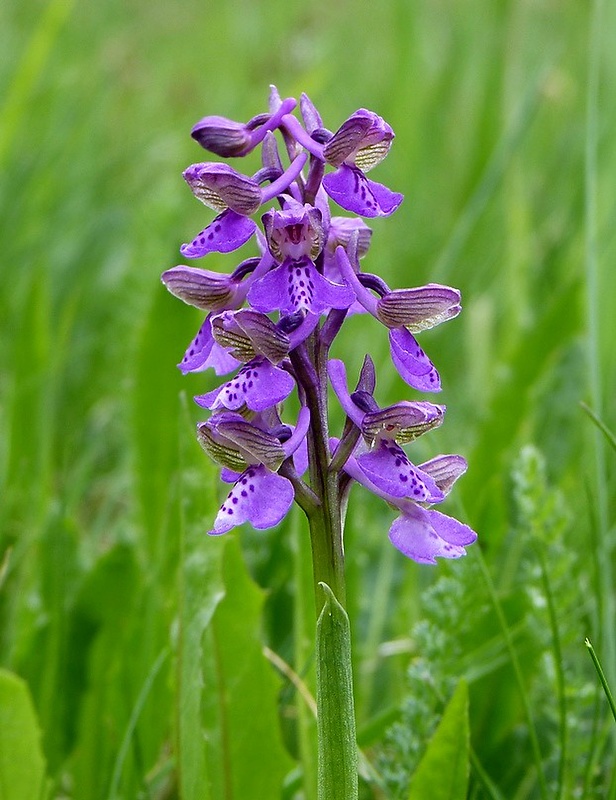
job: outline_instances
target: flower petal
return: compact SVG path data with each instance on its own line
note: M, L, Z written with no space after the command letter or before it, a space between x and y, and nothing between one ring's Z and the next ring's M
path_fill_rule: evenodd
M236 250L249 240L256 231L257 227L254 221L231 210L227 210L218 216L189 243L183 244L180 249L181 254L188 258L198 258L212 252L226 253Z
M264 529L272 527L279 523L287 513L293 501L294 493L291 481L277 474L270 472L264 465L250 466L240 476L222 505L215 520L213 529L209 531L210 535L222 534L245 522L250 522L255 529Z
M236 377L219 388L206 394L195 397L197 404L210 409L225 408L233 410L241 408L244 404L253 411L260 411L275 405L285 399L292 391L295 385L293 378L286 371L274 366L264 358L258 358L247 363L239 372Z
M297 261L288 260L259 280L252 286L248 294L248 300L254 308L265 313L277 310L284 314L304 309L317 315L333 308L341 309L350 307L355 298L353 291L345 285L334 284L322 276L308 257Z
M435 367L419 345L413 335L404 328L400 327L390 330L389 334L391 355L394 365L405 382L414 388L423 391L441 391L440 377Z
M397 209L403 199L403 194L393 192L383 185L370 180L357 168L342 164L337 170L326 175L323 180L323 185L328 195L345 210L367 217L389 216Z
M357 462L360 468L373 484L383 491L395 497L407 497L417 502L426 502L433 503L442 501L445 497L429 474L424 473L410 462L404 451L395 441L382 439L378 442L374 449L357 457Z
M178 365L183 374L203 371L212 367L217 375L228 374L239 366L239 362L225 351L213 338L211 328L211 315L208 315L190 344L182 360Z
M466 461L462 456L455 454L450 454L446 455L439 455L430 460L419 465L420 469L430 475L444 494L447 495L458 478L466 472L468 466Z
M475 542L477 538L477 534L468 526L451 517L433 509L428 509L426 512L432 526L441 539L452 545L461 546L469 545Z
M455 559L466 554L465 547L450 543L441 538L433 526L430 512L416 506L400 515L393 523L389 532L389 539L396 548L406 556L419 563L430 564L436 564L436 557Z

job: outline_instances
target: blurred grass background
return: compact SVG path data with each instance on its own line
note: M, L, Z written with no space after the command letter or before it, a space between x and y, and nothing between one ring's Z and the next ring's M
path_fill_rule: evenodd
M385 538L392 513L356 490L351 497L347 544L361 742L374 770L361 787L365 797L407 798L410 777L457 678L469 679L473 763L469 797L614 797L613 759L606 708L582 641L590 635L616 685L612 580L614 456L578 404L584 399L613 431L615 427L615 177L615 11L609 4L518 0L407 0L318 2L146 3L10 0L0 6L0 234L3 279L0 294L0 664L26 680L41 727L51 796L89 800L101 798L232 797L274 797L286 775L282 796L313 798L312 723L300 697L259 655L264 641L310 683L312 607L305 595L306 533L299 515L272 533L240 532L253 586L234 547L202 536L216 509L217 477L193 440L195 414L186 398L216 385L210 374L182 378L174 367L199 324L199 316L166 294L158 274L179 261L178 248L210 220L181 180L181 170L205 156L188 135L192 123L208 113L244 120L264 110L270 82L285 96L308 92L332 130L360 105L375 110L393 126L398 138L375 178L406 194L405 202L392 219L378 220L366 266L397 288L440 280L462 288L464 314L421 339L443 376L447 424L413 446L415 461L449 450L464 453L471 466L448 505L481 535L465 562L421 570L395 553ZM384 403L410 396L388 362L385 336L370 320L354 318L337 345L353 371L370 350L379 369L378 398ZM227 676L237 725L250 727L247 743L216 742L221 676ZM263 698L263 710L247 712L240 699L253 691ZM253 682L235 672L252 645ZM212 254L207 267L228 271L234 259ZM246 628L233 632L234 585L238 610ZM269 769L272 783L257 783Z

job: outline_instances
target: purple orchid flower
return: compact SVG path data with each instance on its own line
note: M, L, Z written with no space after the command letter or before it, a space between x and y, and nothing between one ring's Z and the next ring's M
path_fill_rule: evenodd
M310 137L292 115L285 116L282 121L286 129L314 156L336 167L335 171L323 177L323 186L328 195L344 209L365 217L389 216L397 209L403 199L403 195L392 191L383 185L368 179L365 173L381 162L387 154L394 136L392 128L380 117L372 112L362 108L348 118L323 146L315 140L315 131Z
M217 376L227 374L240 366L239 361L229 354L226 349L216 342L212 334L212 324L213 314L209 314L204 321L188 347L181 361L177 366L183 374L205 371L211 367Z
M369 479L358 463L354 456L350 456L344 466L344 471L374 494L385 500L400 512L390 527L389 538L393 545L406 556L421 564L436 564L436 557L455 559L466 555L465 547L476 541L477 535L471 528L455 519L431 508L427 509L407 498L401 498L385 491L378 485ZM431 474L434 481L445 497L456 479L465 472L467 467L465 460L460 455L442 455L418 466L424 474Z
M369 392L361 392L352 397L348 392L345 367L343 361L331 359L327 367L332 386L346 414L361 432L369 447L367 451L361 453L361 447L357 450L356 463L367 479L385 493L398 497L408 497L417 502L438 503L444 496L430 475L423 472L411 462L398 442L408 442L441 424L445 411L444 407L425 402L401 402L381 410Z
M358 300L371 315L390 328L389 337L392 360L403 380L417 390L437 392L441 389L439 374L431 361L420 346L410 330L417 332L428 329L456 316L460 311L460 293L455 289L437 284L430 284L423 287L391 291L383 280L373 275L355 272L345 248L337 247L336 258L341 275L348 285L352 287ZM371 293L370 288L380 295L378 299Z
M360 271L358 260L368 252L372 232L361 217L390 216L403 200L402 195L368 179L365 174L387 156L394 137L393 129L378 115L361 107L333 133L324 127L319 111L304 93L300 101L301 121L294 116L295 99L281 99L276 87L271 87L268 111L243 124L218 116L203 117L191 131L198 144L224 158L242 157L261 145L261 168L250 177L223 163L199 162L188 167L183 176L196 197L218 216L180 251L188 258L235 251L255 236L260 255L245 259L229 275L179 264L161 276L170 293L208 314L178 367L185 373L210 369L227 377L222 385L194 399L213 414L197 428L199 443L222 468L222 480L233 484L209 533L221 534L247 521L259 530L279 523L295 498L320 536L326 529L339 538L330 550L336 559L342 555L342 521L346 488L352 478L399 510L388 534L394 546L420 563L435 563L437 557L458 558L475 538L473 530L431 507L441 503L467 464L461 456L442 455L417 466L409 459L403 446L442 423L446 407L423 401L402 401L381 409L374 398L375 367L367 356L356 391L349 393L343 361L328 360L330 347L349 313L369 313L388 329L392 361L404 380L417 390L440 391L440 376L414 335L455 316L460 312L460 292L438 284L392 291L379 276ZM341 440L329 439L327 413L328 378L348 418ZM296 390L301 410L295 427L283 423L283 405ZM331 200L358 217L331 216ZM260 211L261 227L253 218Z
M209 421L199 425L199 440L209 454L219 458L226 458L225 466L246 462L244 468L237 475L233 486L220 508L209 534L216 535L224 533L245 522L249 522L255 529L263 529L275 526L285 517L294 499L294 489L290 479L276 473L283 461L291 457L304 441L308 430L310 413L306 407L302 407L298 416L297 425L288 438L282 443L271 433L260 429L243 419L240 415L227 413L216 415Z
M261 190L257 181L238 172L224 163L200 163L192 165L184 171L183 176L196 197L207 206L221 213L189 243L183 244L179 251L186 257L198 258L213 252L231 252L246 243L257 231L256 223L248 217L263 204L272 199L289 187L291 183L297 179L306 161L306 155L300 154L292 163L288 169L268 186Z
M321 251L325 241L325 233L321 224L321 214L316 208L306 207L288 197L283 211L272 211L264 216L263 222L270 251L275 259L282 263L254 284L249 293L248 299L252 306L265 313L278 310L282 313L292 313L303 309L317 315L334 308L339 309L348 308L356 299L348 286L332 283L319 272L314 261Z

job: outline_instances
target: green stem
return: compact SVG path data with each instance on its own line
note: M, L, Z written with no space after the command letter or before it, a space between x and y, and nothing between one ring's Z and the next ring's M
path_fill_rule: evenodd
M302 385L305 402L311 413L308 447L310 484L319 503L306 510L310 530L317 623L316 637L318 765L318 800L358 800L358 766L353 691L350 623L345 610L346 599L343 542L343 514L338 471L332 469L329 441L327 395L327 346L316 331L303 348L298 348L291 356L295 371Z

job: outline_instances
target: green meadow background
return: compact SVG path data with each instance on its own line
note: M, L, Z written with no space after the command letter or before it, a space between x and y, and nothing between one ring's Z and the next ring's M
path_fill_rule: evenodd
M613 578L615 429L616 7L598 0L460 0L157 2L7 0L0 5L0 792L1 800L300 800L315 800L314 617L307 530L299 512L270 532L243 530L215 540L205 535L221 495L216 472L195 442L193 396L217 385L210 373L182 377L175 366L200 323L199 314L165 293L158 275L181 261L177 250L212 218L184 185L181 170L207 157L188 136L193 123L208 113L244 120L265 110L269 83L286 96L308 92L332 130L361 105L382 114L397 132L395 146L373 176L407 197L393 218L377 220L364 269L379 273L395 288L442 281L462 289L463 315L420 339L442 373L446 424L410 448L417 462L444 451L464 453L470 467L444 508L478 530L479 540L463 561L422 568L404 559L386 540L393 514L383 503L355 489L351 495L346 543L363 800L615 798L614 721L584 641L590 637L612 687L616 687L616 641ZM385 332L370 318L354 317L335 346L353 374L368 351L377 363L379 403L416 397L390 365ZM210 255L206 266L224 271L235 267L234 256ZM451 748L425 750L437 728Z

